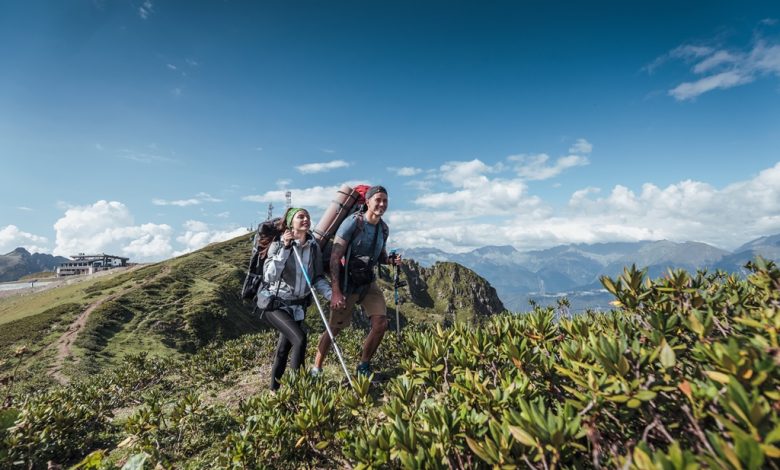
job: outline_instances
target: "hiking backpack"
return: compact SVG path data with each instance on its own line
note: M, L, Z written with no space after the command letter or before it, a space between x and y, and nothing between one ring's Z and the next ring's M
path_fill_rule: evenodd
M241 292L242 299L254 299L263 283L263 269L271 242L279 238L283 232L282 228L282 218L278 217L266 221L258 225L252 243L252 252Z
M331 275L330 268L330 258L333 246L333 239L339 228L347 219L357 213L357 227L358 231L362 231L364 223L363 215L367 209L366 194L371 187L368 185L358 185L353 188L347 186L340 188L339 193L343 196L349 196L344 198L344 202L352 202L352 205L345 205L345 203L335 200L331 203L334 207L330 215L335 218L337 213L346 210L346 215L342 215L341 221L336 226L328 220L329 216L327 212L314 231L315 236L319 241L322 253L323 263L323 269L326 274ZM389 233L388 225L382 219L380 223L382 230L384 243L386 244ZM321 227L327 227L329 231L321 230ZM342 260L343 265L347 260ZM351 200L354 196L354 202Z

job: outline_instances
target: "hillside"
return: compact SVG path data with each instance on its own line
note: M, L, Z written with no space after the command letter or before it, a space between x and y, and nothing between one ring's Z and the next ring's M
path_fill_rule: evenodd
M746 279L718 274L676 272L667 278L652 280L632 266L615 278L603 278L603 285L614 297L616 310L573 317L540 306L524 314L479 316L474 323L457 322L451 326L411 324L404 329L403 341L384 341L374 365L391 378L378 384L357 377L351 390L339 369L331 363L322 378L287 373L279 393L268 393L265 383L276 337L270 331L203 347L197 353L168 359L144 353L129 355L119 364L71 384L39 389L34 394L10 395L0 413L0 466L38 468L80 463L78 468L311 468L525 468L550 470L562 468L697 469L780 469L780 358L776 334L780 321L780 269L759 261L750 267L752 274ZM354 363L364 332L350 328L338 338L347 360ZM19 349L6 360L13 367L24 362L33 352ZM462 276L456 270L435 272L426 281L435 286L437 275ZM4 384L16 379L20 369L4 375ZM156 276L167 276L165 268L155 267Z
M24 372L37 383L47 383L52 377L63 382L120 364L126 353L148 352L167 357L178 357L195 352L210 344L266 330L266 325L238 295L250 249L250 236L246 235L225 242L213 244L195 252L170 260L116 274L105 274L77 285L67 286L29 295L0 299L0 323L6 323L5 331L0 332L0 356L9 358L14 348L26 344L36 355ZM451 322L503 312L504 307L488 283L468 269L448 262L424 269L409 261L404 267L401 278L409 284L399 290L401 322ZM390 317L395 318L395 298L391 281L383 278L380 282L384 288ZM308 314L312 331L323 331L318 315L313 305ZM356 315L358 325L364 320Z
M39 253L31 254L24 248L17 248L11 252L4 255L0 255L0 282L14 281L31 274L47 271L54 271L59 264L68 261L68 258Z

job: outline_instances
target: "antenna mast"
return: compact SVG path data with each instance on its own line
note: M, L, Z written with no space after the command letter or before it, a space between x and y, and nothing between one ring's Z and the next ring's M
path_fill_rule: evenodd
M265 220L271 220L273 215L273 204L271 203L269 203L267 211L267 219Z
M288 190L285 192L286 204L286 209L288 209L292 207L292 199L291 192L292 191Z

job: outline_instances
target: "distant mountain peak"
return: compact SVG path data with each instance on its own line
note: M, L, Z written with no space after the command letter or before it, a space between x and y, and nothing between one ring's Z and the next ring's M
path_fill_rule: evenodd
M490 245L478 248L472 251L472 253L477 254L488 254L492 253L507 254L512 254L518 251L513 246L509 245Z
M17 247L17 248L13 250L13 251L6 254L6 256L11 256L15 255L19 256L28 257L32 255L29 251L22 247Z

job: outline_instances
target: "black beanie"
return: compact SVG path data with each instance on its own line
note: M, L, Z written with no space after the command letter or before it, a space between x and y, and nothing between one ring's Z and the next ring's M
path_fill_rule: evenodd
M375 185L370 188L366 193L365 199L368 200L374 195L378 193L385 193L387 196L387 191L383 186L379 185Z

